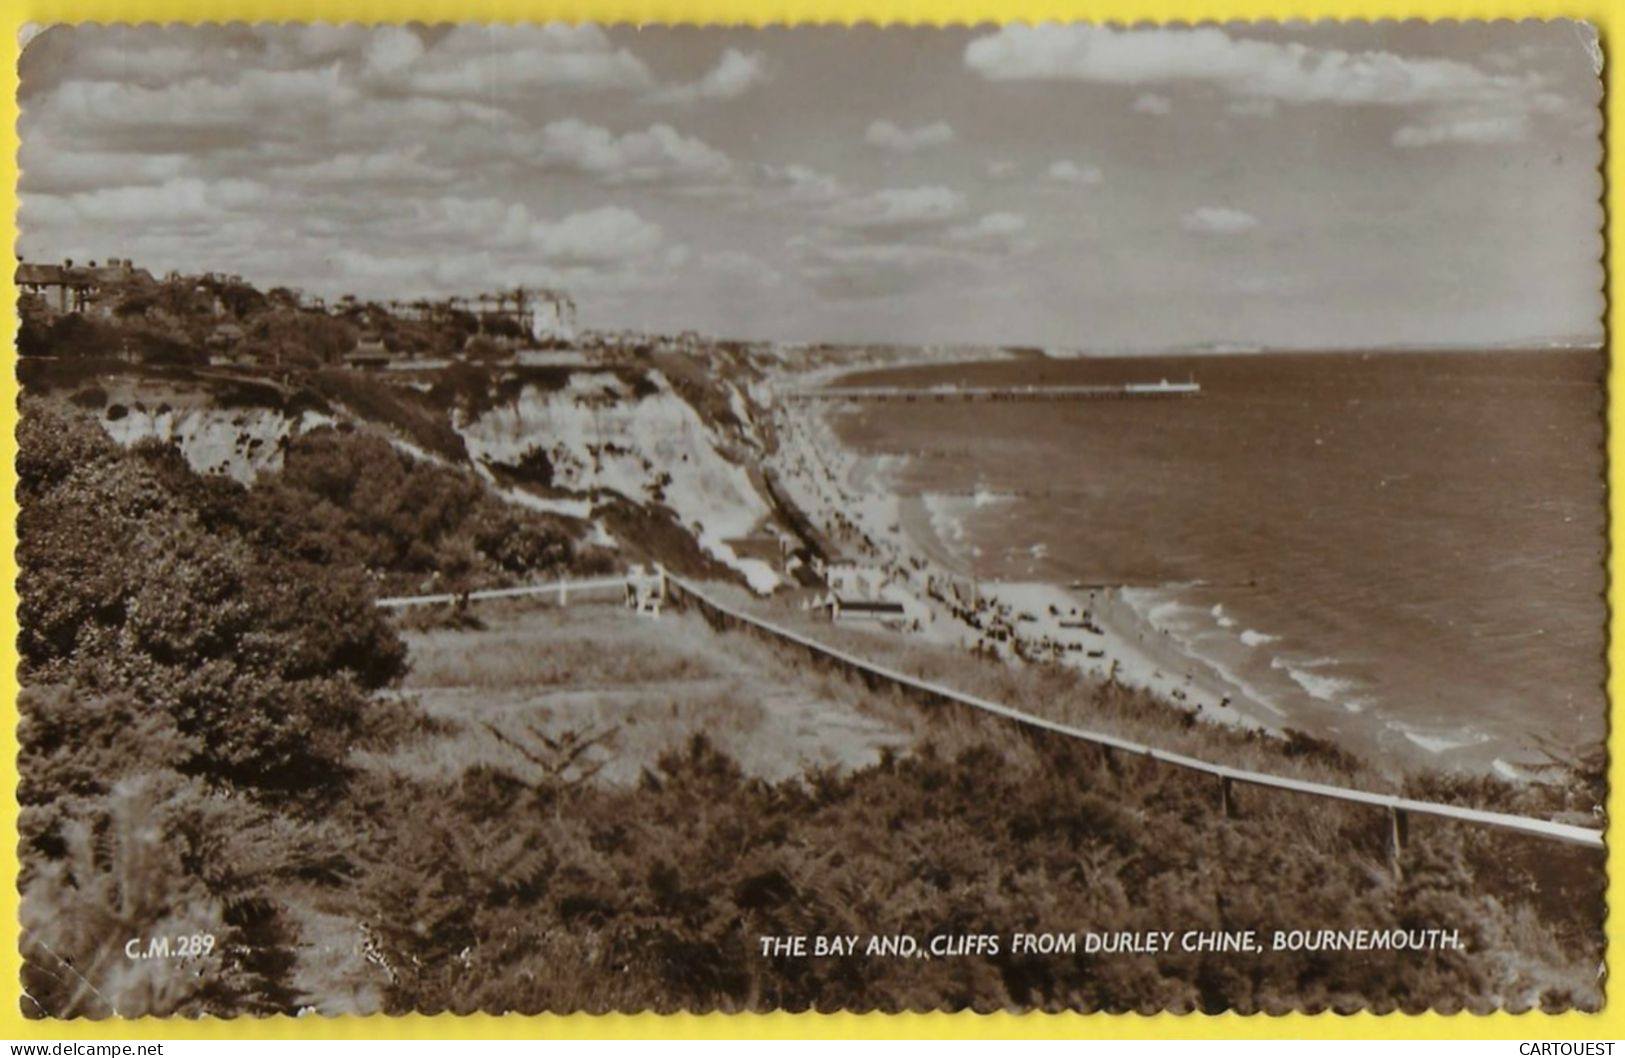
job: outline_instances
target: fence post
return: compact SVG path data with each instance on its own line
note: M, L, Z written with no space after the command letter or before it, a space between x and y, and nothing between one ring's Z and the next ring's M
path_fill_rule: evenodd
M1396 880L1403 880L1403 854L1408 841L1408 815L1405 811L1394 806L1389 806L1390 824L1390 837L1391 867Z
M1228 777L1221 777L1220 803L1224 817L1230 819L1239 818L1239 811L1235 800L1232 779Z

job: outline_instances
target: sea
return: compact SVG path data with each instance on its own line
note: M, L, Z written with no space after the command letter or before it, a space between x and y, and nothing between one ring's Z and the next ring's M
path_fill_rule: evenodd
M1184 399L845 403L831 422L843 443L890 468L892 487L925 502L939 543L979 578L1115 586L1143 619L1283 718L1280 723L1378 759L1522 777L1598 751L1606 735L1604 355L1598 351L1382 352L1058 359L1037 357L897 368L847 375L838 385L977 386L1076 385L1168 381L1200 383L1200 396Z

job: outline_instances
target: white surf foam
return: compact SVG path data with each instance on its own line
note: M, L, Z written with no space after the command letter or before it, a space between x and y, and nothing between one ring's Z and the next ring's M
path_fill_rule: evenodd
M1006 502L1012 499L1011 495L995 492L982 485L978 485L973 496L972 503L974 508L979 509Z
M1526 782L1531 780L1532 776L1501 758L1496 758L1492 763L1491 768L1498 774L1507 779L1517 782Z
M1400 732L1405 738L1421 748L1435 755L1467 747L1481 744L1489 740L1490 736L1480 732L1470 731L1435 732L1419 730L1402 723L1389 724L1392 729Z
M1284 672L1308 694L1315 699L1329 703L1337 703L1340 696L1357 685L1348 679L1319 675L1310 670L1317 666L1312 663L1290 663L1278 657L1271 660L1271 667Z
M1181 611L1181 604L1173 600L1169 600L1153 604L1145 613L1145 619L1154 628L1160 632L1167 630L1172 623L1171 619Z
M956 509L959 505L953 497L935 493L927 493L922 495L921 499L928 515L932 531L941 541L957 543L963 542L966 536L966 530L963 519Z

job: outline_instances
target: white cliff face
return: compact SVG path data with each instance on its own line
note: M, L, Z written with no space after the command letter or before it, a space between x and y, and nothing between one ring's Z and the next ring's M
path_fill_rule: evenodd
M661 503L670 508L704 551L741 574L757 592L770 592L782 582L769 563L736 555L725 541L752 533L771 512L746 470L723 455L729 444L657 371L646 376L655 389L640 395L612 371L583 371L572 374L567 387L554 391L527 386L518 398L470 419L454 418L475 469L507 500L538 510L592 520L595 492L615 492L638 504ZM186 392L139 383L117 388L97 416L109 436L126 446L151 438L176 445L197 473L225 475L248 485L262 472L280 470L289 440L334 420L311 410L293 417L273 408L220 408L205 391ZM544 452L553 468L553 486L566 495L543 497L498 484L486 463L519 463L533 448ZM742 422L750 423L748 406L738 391L730 387L730 405ZM441 461L402 438L390 437L395 446L424 461ZM599 526L603 545L615 544Z
M780 579L765 562L737 557L724 541L751 533L770 511L745 470L720 455L723 440L657 371L647 375L658 391L639 397L612 372L574 373L567 387L553 392L528 386L515 401L456 424L473 461L515 463L534 448L544 452L553 466L553 486L573 492L613 491L637 503L661 502L670 507L707 553L740 572L757 591L771 591Z
M248 485L262 472L280 469L288 440L300 433L331 422L331 418L309 410L292 419L280 410L264 408L225 409L203 406L175 408L160 404L156 409L142 406L126 407L123 414L102 412L99 419L104 429L116 442L128 446L150 438L175 445L197 473L225 475Z

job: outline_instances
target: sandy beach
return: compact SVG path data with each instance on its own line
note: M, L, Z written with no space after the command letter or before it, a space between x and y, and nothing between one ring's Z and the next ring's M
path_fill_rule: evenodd
M1282 715L1259 696L1184 650L1134 606L1123 586L1076 587L1042 582L976 580L965 557L942 534L926 497L898 495L894 482L904 456L862 456L843 447L817 404L779 401L775 409L781 444L770 462L788 500L800 509L840 552L838 559L874 571L874 595L904 604L908 632L938 642L991 653L1013 660L1055 661L1094 679L1113 680L1150 691L1159 700L1208 722L1280 734Z

